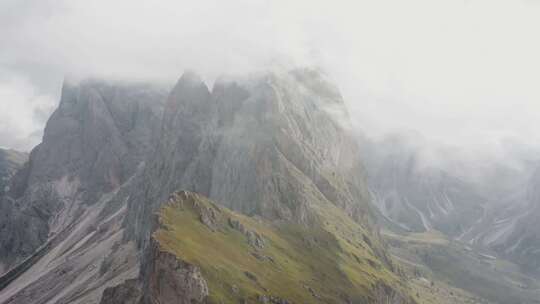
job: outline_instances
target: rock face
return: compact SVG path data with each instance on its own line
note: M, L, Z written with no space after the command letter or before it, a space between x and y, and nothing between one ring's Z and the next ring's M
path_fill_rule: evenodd
M159 126L164 98L163 91L146 85L114 84L97 81L86 81L76 85L64 84L59 106L47 123L42 143L31 152L28 163L11 179L9 191L0 204L0 262L13 270L0 280L6 283L0 290L0 303L71 303L84 302L100 296L103 288L119 279L135 275L135 252L129 243L121 244L123 232L121 225L125 211L125 198L127 186L153 147L152 141Z
M218 80L212 91L194 74L185 74L178 82L169 97L164 111L163 126L154 158L148 164L137 195L131 196L127 226L132 236L142 244L149 239L151 222L146 215L156 211L161 202L166 201L168 194L180 189L194 191L216 200L233 210L274 220L294 220L306 223L313 219L312 206L322 201L335 205L366 226L371 225L372 218L367 189L362 175L361 156L356 143L348 131L349 122L343 101L337 89L328 82L322 74L309 70L300 70L286 73L271 73L241 81ZM314 189L314 193L304 193L310 187Z
M100 304L116 304L120 303L125 304L140 304L141 299L142 295L142 287L138 279L130 279L119 285L105 289Z
M149 273L145 279L148 282L147 293L145 293L146 303L152 304L167 303L189 304L202 303L208 295L208 287L206 282L197 266L187 263L179 259L173 254L160 249L160 245L155 242L152 245L151 256L149 260Z
M2 203L3 228L0 232L0 260L12 265L18 258L29 256L53 234L61 232L80 216L85 206L95 204L102 195L117 188L131 176L151 148L150 140L159 120L161 102L163 95L146 87L119 87L97 82L86 82L78 86L64 85L59 107L52 115L46 126L42 143L32 151L29 161L21 171L15 176L7 198Z
M188 304L203 303L208 295L208 287L198 267L181 260L173 254L163 250L154 239L145 257L146 264L139 278L127 280L121 284L116 286L107 288L104 292L100 302L102 304L163 304L167 303Z

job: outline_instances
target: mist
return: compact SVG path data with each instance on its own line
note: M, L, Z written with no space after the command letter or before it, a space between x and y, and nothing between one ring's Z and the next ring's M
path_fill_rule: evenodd
M271 69L313 65L324 70L337 82L348 105L355 128L370 137L378 138L398 131L413 130L425 137L430 147L451 146L479 155L505 156L504 147L509 141L532 147L540 146L540 133L537 122L540 118L540 42L538 38L540 4L535 1L414 0L410 1L256 1L133 1L1 0L0 9L0 146L28 150L38 143L46 120L58 102L62 80L92 77L171 84L187 69L196 70L210 84L222 74L238 75Z

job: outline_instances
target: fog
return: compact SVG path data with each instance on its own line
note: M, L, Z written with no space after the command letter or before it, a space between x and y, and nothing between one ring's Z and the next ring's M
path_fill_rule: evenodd
M340 87L349 107L355 128L363 133L376 138L392 132L413 130L426 139L430 146L451 146L475 155L505 155L508 144L535 148L540 143L540 39L540 1L457 0L293 1L236 0L232 1L164 1L0 0L0 146L28 150L38 143L47 117L57 104L63 78L78 79L93 77L173 83L185 69L196 70L210 83L221 74L245 74L278 67L317 66L326 71Z

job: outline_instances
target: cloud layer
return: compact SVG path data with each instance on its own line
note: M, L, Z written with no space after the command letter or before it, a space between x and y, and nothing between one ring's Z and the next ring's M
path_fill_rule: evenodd
M532 143L540 142L540 56L540 42L537 38L540 27L540 5L535 1L460 0L296 1L233 0L169 1L0 0L0 11L0 145L28 150L39 141L39 132L43 127L43 119L54 106L64 77L101 77L172 82L186 69L198 70L209 82L222 73L237 74L258 71L277 65L317 65L327 70L338 83L351 109L355 125L369 134L382 134L399 129L415 129L429 138L451 144L467 145L492 144L509 137Z

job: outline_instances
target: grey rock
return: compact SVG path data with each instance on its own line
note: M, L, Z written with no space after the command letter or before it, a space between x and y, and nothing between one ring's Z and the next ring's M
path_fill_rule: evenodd
M97 303L105 288L137 275L136 252L132 244L123 242L123 222L126 198L131 192L129 184L136 180L135 175L153 149L153 141L159 131L162 110L165 97L163 90L146 85L119 83L109 83L102 81L85 81L77 85L64 84L60 104L47 123L42 142L31 152L28 163L11 178L9 191L0 202L0 264L11 270L7 275L15 273L6 286L0 286L0 303ZM8 275L0 276L0 281L7 281Z
M264 238L257 233L257 232L246 229L244 225L237 220L229 218L228 221L230 227L236 230L237 230L246 236L247 240L248 243L252 246L256 248L263 248L265 244Z
M491 245L500 255L505 256L518 263L526 273L531 273L537 276L540 275L540 182L540 166L532 176L526 188L526 192L525 199L526 203L519 215L515 217L511 222L513 225L503 240L498 243Z
M132 304L161 304L170 303L187 304L204 303L205 300L209 293L208 287L198 267L179 259L173 254L163 250L160 246L158 242L152 239L152 245L146 250L143 268L140 276L136 279L128 280L117 286L106 289L101 300L101 304L117 303Z
M76 86L66 83L63 88L60 104L49 120L45 129L43 140L32 152L24 168L13 177L10 191L0 204L2 226L0 232L0 262L10 265L30 255L50 237L63 230L82 214L85 205L91 205L97 202L102 195L116 189L130 177L152 148L151 140L159 122L164 97L161 91L146 86L132 85L113 85L102 82L88 81Z
M190 73L181 77L168 99L164 114L162 131L153 160L149 160L136 195L131 195L126 226L131 236L144 248L149 239L151 222L146 215L155 212L161 203L165 202L168 194L180 189L196 192L215 200L229 208L250 215L256 215L272 220L294 220L307 225L318 217L311 206L317 204L334 204L368 228L374 222L357 143L350 133L350 124L343 101L336 88L320 73L309 70L296 70L291 72L270 73L245 80L228 81L219 79L211 92L200 78Z
M105 289L102 299L100 303L103 304L139 304L141 300L142 296L142 287L140 284L138 279L130 279L119 285Z

